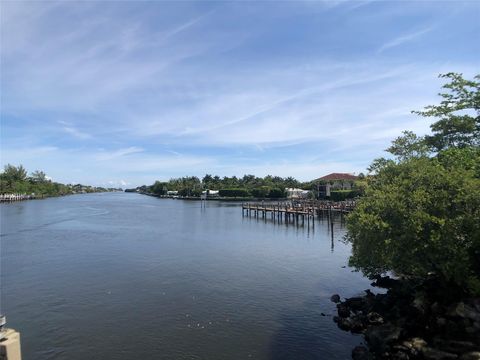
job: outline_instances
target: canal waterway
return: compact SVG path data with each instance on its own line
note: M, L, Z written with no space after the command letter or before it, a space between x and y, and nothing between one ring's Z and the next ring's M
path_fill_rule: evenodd
M1 305L9 326L21 331L24 360L57 359L223 359L350 359L351 349L362 341L360 337L339 330L332 319L336 307L329 299L334 292L346 297L358 294L369 287L369 281L347 266L350 247L341 241L345 231L341 221L335 222L333 243L327 222L316 220L315 229L275 223L261 219L243 217L240 204L210 201L203 209L200 202L156 198L130 193L104 193L79 195L6 204L1 204Z

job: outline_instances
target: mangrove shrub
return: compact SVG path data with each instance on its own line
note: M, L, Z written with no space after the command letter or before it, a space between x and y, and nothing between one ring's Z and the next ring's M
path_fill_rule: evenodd
M436 114L440 119L431 126L432 135L418 137L410 132L395 140L389 150L396 159L376 159L371 166L364 197L359 200L357 208L348 218L348 231L347 238L352 244L352 255L349 263L370 276L390 271L407 276L425 277L432 272L446 283L455 284L474 294L480 295L480 151L478 139L479 120L478 81L466 81L458 74L441 75L452 81L443 87L448 90L448 94L440 94L444 100L439 106L428 106L426 112L417 112L425 116Z

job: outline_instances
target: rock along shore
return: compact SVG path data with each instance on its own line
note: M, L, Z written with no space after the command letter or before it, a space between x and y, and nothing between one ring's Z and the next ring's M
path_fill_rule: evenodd
M462 292L442 287L433 277L426 280L397 280L388 277L378 277L372 285L388 289L386 294L375 294L366 289L366 296L353 297L340 302L340 296L336 294L331 297L332 301L337 303L338 316L333 317L340 329L363 334L368 347L358 346L351 352L353 360L376 359L388 359L403 360L414 359L437 360L480 360L480 298L470 298L462 296Z

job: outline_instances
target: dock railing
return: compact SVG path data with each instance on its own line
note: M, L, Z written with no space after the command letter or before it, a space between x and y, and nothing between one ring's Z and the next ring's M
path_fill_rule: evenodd
M13 194L0 194L0 202L11 202L27 200L34 199L36 198L35 194L29 194L31 195L26 194L22 194L14 193L16 194L11 193Z
M331 201L311 200L291 200L279 202L267 201L249 203L242 203L242 215L245 216L267 219L269 217L274 220L289 222L292 221L298 224L307 222L308 225L314 226L314 221L316 217L320 218L326 215L331 217L333 213L347 214L355 208L356 204L354 200L335 202Z

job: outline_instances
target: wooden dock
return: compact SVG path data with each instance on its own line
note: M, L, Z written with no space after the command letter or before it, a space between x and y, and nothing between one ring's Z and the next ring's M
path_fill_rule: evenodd
M285 221L285 223L293 222L298 225L307 223L308 226L315 226L315 219L327 216L331 218L334 213L346 214L353 210L356 204L355 201L344 201L340 202L322 201L290 201L286 202L281 202L274 203L270 202L252 203L242 203L242 215L245 216L265 219L270 218L274 221Z
M35 195L19 194L0 194L0 203L9 202L23 201L26 200L35 199L36 197Z

